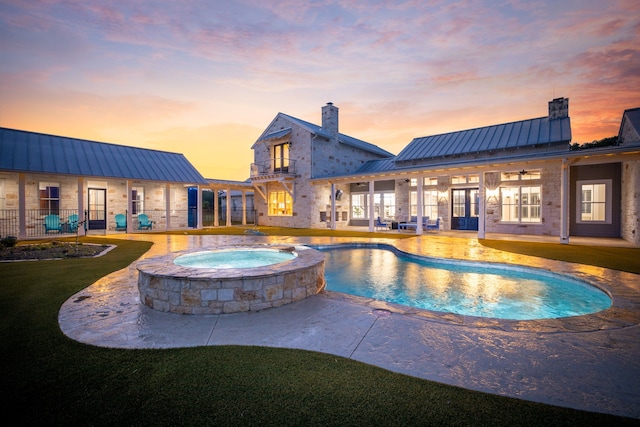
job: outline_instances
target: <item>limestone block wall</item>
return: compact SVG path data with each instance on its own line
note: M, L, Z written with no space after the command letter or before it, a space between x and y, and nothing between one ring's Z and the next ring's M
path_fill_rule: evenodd
M622 191L621 210L622 214L621 223L621 237L626 240L640 246L640 161L627 161L622 163Z
M176 265L172 261L179 256L193 251L185 251L143 260L137 264L138 273L138 285L141 302L149 307L159 311L183 314L220 314L260 310L277 307L303 299L323 291L326 284L324 277L324 254L311 248L300 246L285 248L275 245L270 248L287 250L294 249L298 255L294 260L283 263L252 268L189 268ZM231 250L247 246L228 246L215 250Z
M515 185L519 186L534 185L541 185L541 222L537 223L508 223L501 221L501 206L498 192L496 199L486 200L486 231L500 233L560 236L561 208L560 204L561 174L561 161L550 161L540 168L541 176L539 180L524 181L501 183L501 186Z

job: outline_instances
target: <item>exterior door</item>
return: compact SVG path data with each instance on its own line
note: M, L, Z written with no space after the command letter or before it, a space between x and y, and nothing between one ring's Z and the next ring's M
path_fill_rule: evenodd
M198 212L198 187L189 187L188 190L188 226L192 228L197 228L198 220L197 216Z
M452 189L452 219L451 226L453 230L478 230L479 202L479 190L476 188L469 188L465 189Z
M106 230L106 189L90 188L88 190L88 230Z

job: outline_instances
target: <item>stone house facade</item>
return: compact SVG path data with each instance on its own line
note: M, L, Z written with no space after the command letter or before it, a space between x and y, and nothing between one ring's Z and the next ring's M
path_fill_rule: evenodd
M337 187L315 185L310 181L317 177L354 172L370 160L391 157L392 154L371 144L339 133L338 110L331 102L322 107L322 126L318 126L281 113L277 115L253 145L254 155L254 162L251 167L251 182L254 188L254 206L258 216L258 225L306 228L326 227L333 217L340 226L349 225L350 213L349 198L341 196L347 191L347 186Z

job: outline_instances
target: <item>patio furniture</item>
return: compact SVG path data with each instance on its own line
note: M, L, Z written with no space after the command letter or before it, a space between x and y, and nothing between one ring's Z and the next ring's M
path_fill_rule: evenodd
M71 214L73 215L69 215L67 223L67 230L70 232L75 232L77 229L79 224L78 221L78 215L76 214Z
M376 230L383 229L388 230L389 228L389 223L382 221L380 217L377 217L376 223L375 224L375 228Z
M115 217L116 225L115 230L118 231L125 231L127 230L127 226L126 215L122 214L116 214Z
M425 228L428 232L430 230L439 231L440 229L440 218L437 218L435 222L427 221Z
M140 230L147 229L145 230L150 230L152 229L153 221L149 220L148 215L144 214L139 214L137 218L138 218L138 229Z
M45 234L48 234L49 232L53 232L62 233L62 225L60 221L59 215L52 214L45 216L44 220Z

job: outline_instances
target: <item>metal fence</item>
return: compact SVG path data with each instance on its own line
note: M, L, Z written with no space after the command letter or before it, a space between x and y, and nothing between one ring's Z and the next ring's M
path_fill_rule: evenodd
M55 235L75 235L78 227L83 226L84 216L78 214L78 210L68 209L61 209L50 212L39 209L34 209L25 211L25 234L27 238L33 238L50 236ZM0 236L20 236L20 223L18 210L0 210Z
M38 209L32 209L25 212L24 236L20 232L20 219L18 210L0 210L0 237L13 236L23 238L40 238L58 236L74 236L80 227L89 232L96 231L124 232L124 230L117 230L115 214L107 215L86 211L79 214L77 209L61 209L51 213ZM168 229L184 229L197 227L197 208L188 210L172 211L169 215L169 224L167 224L167 213L163 211L144 211L150 225L142 224L140 213L133 215L130 229L135 232L148 231L163 231ZM202 224L205 228L214 226L214 213L212 209L202 211ZM242 224L243 209L231 209L231 224L236 225ZM246 210L246 224L255 226L257 217L255 210ZM220 209L219 214L219 225L223 227L226 223L226 209ZM116 212L126 217L127 212Z

